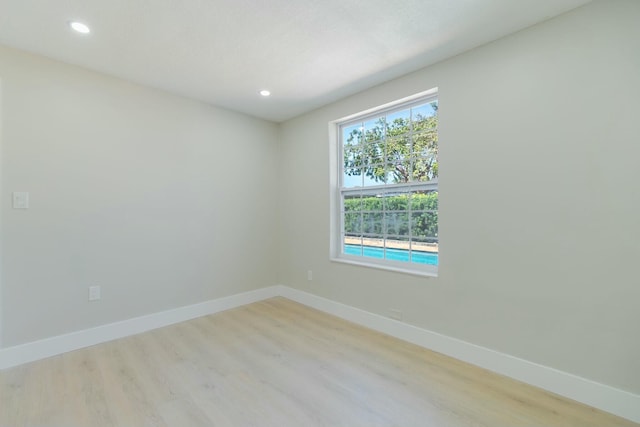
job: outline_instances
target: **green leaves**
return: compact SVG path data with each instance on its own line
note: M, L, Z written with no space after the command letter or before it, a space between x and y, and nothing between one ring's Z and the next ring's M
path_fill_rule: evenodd
M344 234L358 236L362 234L400 236L411 236L417 238L426 238L437 241L438 233L438 192L423 193L415 192L404 194L378 197L374 196L344 198Z
M428 181L438 176L438 135L437 100L414 108L371 120L359 126L351 126L343 142L344 174L350 176L359 176L363 175L378 184L391 183L404 183L414 181Z

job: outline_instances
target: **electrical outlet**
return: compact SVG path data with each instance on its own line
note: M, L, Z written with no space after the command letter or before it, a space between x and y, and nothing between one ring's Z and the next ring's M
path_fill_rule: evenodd
M89 289L89 301L93 301L100 300L101 298L101 290L100 286L90 286Z
M401 310L397 309L389 309L389 317L396 320L401 321L403 320L403 313Z
M313 279L313 274L312 270L308 270L307 273L307 279L308 281L312 281Z

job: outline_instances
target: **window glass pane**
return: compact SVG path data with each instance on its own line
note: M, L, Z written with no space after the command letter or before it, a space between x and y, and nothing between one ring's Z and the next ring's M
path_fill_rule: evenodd
M409 239L405 236L388 236L385 241L385 245L387 249L403 250L409 252L410 247L410 243Z
M411 161L407 160L406 162L397 162L385 165L386 175L386 183L390 184L394 184L405 183L409 181L411 177Z
M359 187L363 186L363 159L362 146L356 141L349 141L343 140L343 163L342 186L346 188Z
M432 135L437 135L437 116L431 117L422 119L413 122L413 130L414 134L423 133L428 133Z
M415 158L412 163L411 179L412 181L427 182L437 177L438 173L438 164L437 159L434 155L433 157L419 158Z
M421 238L413 238L411 245L411 262L418 264L434 265L438 265L439 261L438 248L437 239Z
M385 221L385 230L387 235L400 236L409 236L409 217L407 212L392 212L386 212L384 217Z
M412 141L409 135L405 135L387 139L384 148L384 154L387 163L398 162L408 162L408 161L412 154Z
M380 142L367 143L360 147L361 152L362 166L366 168L371 165L382 164L384 163L384 141L378 141Z
M362 241L363 245L363 256L372 258L376 258L380 259L384 258L384 238L381 236L365 236Z
M364 176L364 181L363 186L366 187L384 185L385 181L385 180L384 176L371 178L368 174ZM375 170L372 168L370 172L373 174L374 172L379 174L379 170Z
M344 188L348 188L363 187L363 173L362 169L358 168L354 168L348 169L345 167L343 174L343 182L342 184Z
M410 131L410 125L411 109L406 109L396 112L387 115L387 136L392 137L401 135L406 134Z
M384 209L387 211L406 211L408 208L410 197L410 193L387 193L383 195L384 205Z
M364 196L362 199L362 210L370 212L373 211L383 211L384 201L382 197L374 196Z
M364 234L374 234L381 235L383 232L383 212L365 212L363 214L362 225L362 229Z
M384 257L384 248L382 247L378 247L366 246L367 245L363 246L363 256L372 258L383 259Z
M408 241L391 240L387 240L385 250L385 258L389 260L396 261L408 262L410 260L409 243Z
M425 192L416 192L412 195L411 200L411 210L414 211L438 211L438 191L427 191Z
M344 145L357 145L361 142L363 134L363 123L357 123L342 128L342 141Z
M412 236L424 238L438 238L438 216L437 212L427 211L421 212L411 212L411 222Z
M345 254L351 255L362 256L362 237L347 236L343 236L343 244L344 242L343 250Z
M362 213L354 213L348 212L344 214L344 231L345 235L354 236L360 236L362 233Z
M381 235L369 235L367 236L363 236L362 241L363 246L376 247L380 248L384 248L384 237Z
M343 158L345 162L353 163L360 157L362 156L362 150L359 144L355 143L353 144L349 143L345 143L343 149Z
M344 212L358 212L362 210L362 202L360 194L350 194L344 196L343 206Z
M415 122L420 122L427 118L432 117L437 114L437 100L429 103L413 107L412 110L412 120Z
M371 143L369 142L381 141L384 139L385 133L385 121L384 117L376 117L378 118L371 119L365 122L364 124L365 142Z
M364 186L375 186L384 185L387 181L386 169L384 164L373 164L367 166L364 170Z
M418 157L427 157L437 155L438 151L438 142L437 133L433 132L421 132L412 136L412 144L413 142L412 150L413 156Z

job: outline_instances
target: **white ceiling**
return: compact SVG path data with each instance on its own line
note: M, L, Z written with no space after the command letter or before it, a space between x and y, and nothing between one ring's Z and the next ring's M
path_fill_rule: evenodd
M0 43L60 60L269 120L282 121L383 82L434 63L582 5L591 0L226 0L0 0ZM79 20L91 26L92 34L85 36L77 35L67 26L70 20ZM257 92L264 87L272 91L272 97L261 98Z

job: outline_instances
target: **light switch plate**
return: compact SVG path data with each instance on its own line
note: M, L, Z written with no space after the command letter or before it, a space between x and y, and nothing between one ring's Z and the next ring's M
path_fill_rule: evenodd
M16 209L28 209L29 207L29 193L27 192L13 192L13 208Z

